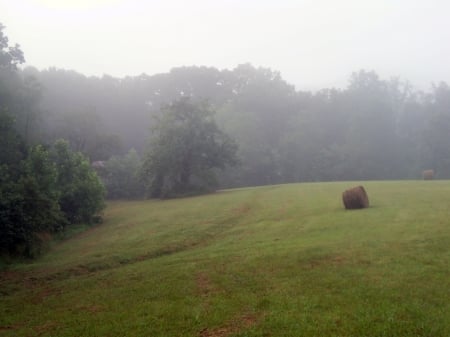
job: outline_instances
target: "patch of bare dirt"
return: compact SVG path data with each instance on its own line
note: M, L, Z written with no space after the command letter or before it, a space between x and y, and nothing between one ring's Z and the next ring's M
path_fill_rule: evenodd
M224 324L223 326L215 328L206 328L200 331L199 336L202 337L226 337L235 334L244 329L247 329L255 325L259 322L260 318L254 314L243 314L232 319Z
M344 264L347 261L345 257L337 255L332 255L334 256L329 256L312 259L308 261L310 269L311 268L312 269L326 265L337 266Z
M13 281L24 278L23 277L23 273L12 271L7 270L5 271L1 271L0 274L0 281Z
M77 310L82 311L88 312L93 314L104 311L104 308L102 306L96 305L91 305L89 306L82 306L77 308Z
M60 291L54 288L46 287L42 289L41 289L35 294L31 300L32 303L35 304L41 303L47 298L51 296L56 295L60 293Z
M49 321L41 325L37 326L33 329L36 333L37 331L38 336L42 335L54 330L59 326L57 322L53 321Z
M202 296L207 296L214 291L214 287L213 286L210 277L205 273L202 272L198 273L196 278L196 282L198 293Z
M232 209L233 213L236 215L244 215L250 212L251 208L249 204L243 204L238 207Z

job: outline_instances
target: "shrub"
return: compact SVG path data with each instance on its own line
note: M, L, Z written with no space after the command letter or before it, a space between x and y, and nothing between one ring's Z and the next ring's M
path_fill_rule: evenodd
M59 202L62 212L69 223L93 223L97 215L104 207L104 201L105 191L104 187L96 173L87 160L81 153L71 151L66 141L62 140L58 140L55 144L52 150L52 156L56 166L57 176L56 180L60 195Z

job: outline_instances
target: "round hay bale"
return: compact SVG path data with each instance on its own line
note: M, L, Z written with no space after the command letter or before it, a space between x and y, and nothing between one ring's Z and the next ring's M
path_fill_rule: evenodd
M346 209L360 209L369 207L369 202L367 194L363 186L358 186L347 190L343 192L342 197L344 205Z
M429 169L428 170L424 170L422 173L422 176L424 180L433 180L435 172L433 171L435 170Z

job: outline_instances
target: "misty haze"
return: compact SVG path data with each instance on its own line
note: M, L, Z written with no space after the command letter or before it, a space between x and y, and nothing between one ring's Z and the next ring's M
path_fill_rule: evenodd
M448 21L450 6L446 1L231 1L4 0L0 4L0 336L450 336L450 226L448 206L450 196L450 28Z

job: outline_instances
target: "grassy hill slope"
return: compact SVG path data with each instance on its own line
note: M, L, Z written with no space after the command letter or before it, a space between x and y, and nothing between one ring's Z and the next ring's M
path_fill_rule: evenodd
M357 183L324 183L284 185L224 191L207 196L165 201L112 202L107 206L105 223L57 245L47 254L33 263L20 265L0 274L0 336L349 336L450 336L450 181L403 181L399 182L364 182L372 206L368 210L346 211L342 207L341 192Z

